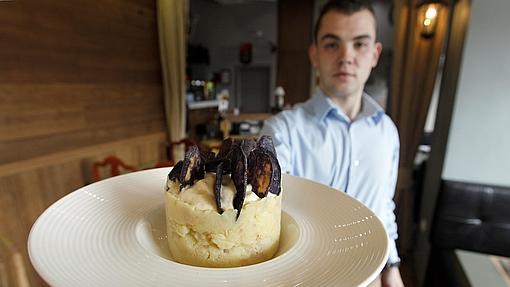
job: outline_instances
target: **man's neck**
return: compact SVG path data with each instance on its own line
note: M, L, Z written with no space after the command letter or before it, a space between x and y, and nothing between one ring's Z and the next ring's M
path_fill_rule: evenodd
M355 95L345 96L327 95L333 102L336 105L340 108L351 121L355 119L357 117L361 110L362 102L362 97L363 93L362 92L360 93Z

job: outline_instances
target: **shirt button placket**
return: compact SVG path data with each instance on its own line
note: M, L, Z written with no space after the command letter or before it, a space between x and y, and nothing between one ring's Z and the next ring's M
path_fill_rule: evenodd
M358 174L357 169L360 163L357 152L356 151L357 147L356 140L356 123L352 122L349 129L350 149L350 160L349 173L348 178L349 176L349 185L353 185L356 186L356 175Z
M347 192L351 181L353 169L351 162L352 162L353 154L352 132L352 122L347 124L347 128L346 135L347 133L346 140L347 144L348 142L348 147L346 150L349 154L345 156L344 162L348 163L345 184L345 190L343 191Z

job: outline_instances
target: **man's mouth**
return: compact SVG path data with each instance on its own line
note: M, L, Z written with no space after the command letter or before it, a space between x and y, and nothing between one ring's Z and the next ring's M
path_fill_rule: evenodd
M354 78L356 74L348 72L345 72L341 71L343 72L338 72L334 74L334 76L335 78L344 79Z

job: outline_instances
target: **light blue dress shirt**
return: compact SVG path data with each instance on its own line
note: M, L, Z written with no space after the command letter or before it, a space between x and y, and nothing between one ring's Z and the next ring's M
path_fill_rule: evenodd
M398 170L399 150L399 138L397 128L389 117L377 103L366 94L363 95L361 110L357 118L352 121L318 88L313 97L304 103L296 106L293 110L284 111L265 121L261 134L272 135L282 171L323 183L341 191L345 191L365 204L378 216L385 225L390 238L390 246L389 263L400 261L396 248L397 228L394 212L395 205L393 200Z

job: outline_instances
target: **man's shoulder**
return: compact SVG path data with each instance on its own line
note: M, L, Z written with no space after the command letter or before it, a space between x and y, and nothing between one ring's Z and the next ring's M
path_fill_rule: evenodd
M314 117L305 103L300 103L295 106L291 109L282 111L277 114L268 120L267 122L291 123L296 124L304 122L308 122Z
M383 133L390 137L395 139L395 140L399 141L399 133L398 129L396 125L388 114L384 113L383 114L379 124L381 127Z
M298 104L291 109L282 111L270 118L264 121L264 124L262 130L263 133L272 134L280 134L289 136L303 134L307 131L312 130L316 127L317 121L315 120L313 115L310 111L306 106L306 102L302 104Z
M381 122L389 128L393 129L393 130L397 131L397 129L396 125L390 116L384 112L383 113L382 117Z

